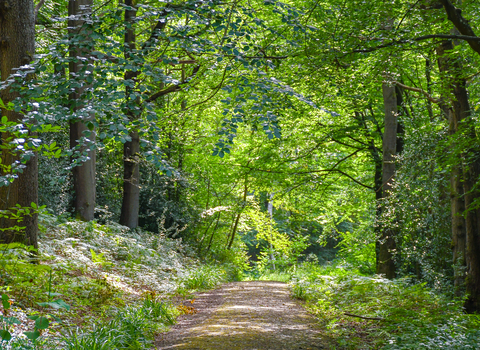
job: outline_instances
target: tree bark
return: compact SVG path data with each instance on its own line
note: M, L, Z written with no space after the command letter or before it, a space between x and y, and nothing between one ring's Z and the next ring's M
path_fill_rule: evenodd
M447 17L454 25L459 32L465 36L473 38L471 39L476 39L477 37L475 33L469 23L469 21L464 18L461 13L462 11L454 6L450 0L438 0L443 6L447 15ZM473 50L480 54L480 42L477 40L467 40L467 42Z
M139 199L140 189L139 180L140 176L139 167L139 156L140 148L139 135L136 131L130 133L131 141L124 143L124 173L123 196L120 220L120 224L128 227L132 229L138 227L139 207Z
M395 160L397 137L397 117L398 111L395 87L383 82L382 88L385 114L385 124L383 138L383 157L382 180L383 184L382 189L384 200L388 198L392 188L396 170ZM396 269L393 258L393 252L396 248L395 235L394 229L386 227L382 230L379 238L378 247L377 274L383 274L390 279L394 278L396 274Z
M454 280L455 294L460 297L464 290L465 286L466 254L466 225L464 216L465 208L462 161L453 165L450 174L450 198L452 245L452 249L454 272ZM449 123L449 136L452 143L449 148L449 152L456 152L456 143L454 138L458 131L458 121L455 115L453 108L446 106L442 106L441 108ZM437 48L439 70L443 73L448 73L448 65L443 46ZM450 86L450 91L454 87Z
M453 109L450 120L450 129L453 145L463 144L459 157L459 163L454 165L451 177L452 181L452 238L454 246L453 252L454 264L461 266L465 261L466 271L465 276L457 272L454 280L458 286L465 280L465 287L468 298L465 304L466 311L472 313L480 310L480 209L476 208L476 204L480 199L480 191L475 187L480 176L480 150L477 144L475 129L471 115L465 78L458 75L462 72L461 64L455 59L448 56L449 51L453 50L453 43L445 40L437 49L439 69L448 81L448 88L452 95L451 102ZM461 198L462 193L464 198L464 208ZM463 224L461 215L466 218Z
M86 154L87 160L80 165L74 166L72 170L74 196L73 201L73 207L76 218L86 222L94 219L96 192L96 183L95 179L96 171L96 152L91 145L95 142L95 133L92 122L94 119L94 114L87 111L85 104L86 99L84 95L87 85L85 81L87 74L92 74L93 68L87 58L87 65L81 60L69 62L70 78L77 81L83 86L71 93L69 97L71 105L72 112L80 114L77 120L71 123L70 128L70 147L73 149L78 149L79 155ZM69 25L71 37L75 42L70 47L70 58L82 57L83 58L88 57L93 48L93 42L89 37L89 33L85 26L85 18L92 14L93 0L69 0Z
M0 45L0 62L1 80L5 81L17 69L32 62L35 48L35 22L34 5L32 0L17 0L2 4L0 11L0 37L3 41ZM0 211L8 210L18 204L22 207L31 207L31 203L38 203L38 160L35 152L25 164L25 168L10 185L0 187ZM0 228L5 230L0 230L0 243L20 242L37 248L38 215L34 213L29 215L25 215L21 223L5 218L0 219ZM9 139L12 135L5 133L1 135L1 165L10 166L19 160L19 155L8 147ZM21 123L23 115L14 111L2 110L2 116L6 116L9 121ZM1 92L1 97L5 105L19 95L14 90L6 89ZM7 175L8 171L1 167L1 176ZM17 224L22 229L14 229Z
M383 189L382 168L383 163L382 158L379 151L375 145L373 138L370 142L369 149L375 165L374 181L375 197L376 208L375 219L375 225L374 230L376 237L380 237L382 230L381 224L382 208ZM379 261L380 241L377 239L375 242L375 249L376 261Z
M454 285L457 296L463 291L465 283L466 251L466 225L464 215L465 207L463 181L462 164L455 164L452 169L450 176L450 186L451 218L452 230L454 277ZM453 111L449 110L449 133L450 137L454 136L458 130L455 125Z
M122 205L120 219L120 224L124 225L132 229L138 227L140 200L140 175L139 164L140 140L138 131L132 130L129 135L131 139L124 144L124 176ZM136 1L132 0L125 0L124 4L126 5L125 12L125 51L124 55L126 60L131 60L136 47L135 21L137 9L134 7ZM139 117L135 112L138 102L130 97L133 90L130 86L135 86L130 84L126 84L126 88L127 114L131 122ZM132 71L127 71L125 74L125 81L132 80L134 84L137 73Z

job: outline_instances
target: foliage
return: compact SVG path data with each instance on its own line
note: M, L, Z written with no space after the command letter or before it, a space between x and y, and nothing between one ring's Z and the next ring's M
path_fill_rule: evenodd
M480 343L477 315L464 315L462 309L462 300L452 300L449 296L434 291L425 284L414 284L411 279L388 280L378 276L371 277L352 274L339 266L333 271L311 266L307 265L298 269L291 282L293 296L307 301L307 306L319 319L326 333L338 342L339 348L354 349L359 347L366 349L435 349L444 347L450 349L475 349ZM349 316L345 313L374 319L367 320L354 316Z
M438 159L439 153L443 152L445 145L447 131L443 128L436 127L434 131L425 127L425 132L421 136L416 133L408 134L405 151L398 158L399 169L392 194L387 204L380 224L398 229L396 262L399 276L415 276L418 282L427 282L431 287L447 292L452 290L451 280L453 273L451 258L451 225L450 198L445 192L449 185L446 171L442 169L443 165ZM419 125L419 121L407 120L404 122ZM419 158L419 152L425 155Z
M94 323L88 331L78 328L69 332L63 336L62 341L64 348L70 350L111 349L144 349L153 345L153 335L160 330L165 330L165 327L175 323L176 309L169 305L157 300L150 298L146 298L141 305L131 305L117 311L112 320L104 323L98 322Z
M175 322L178 311L174 304L164 300L175 294L189 294L194 290L212 288L220 282L230 281L235 275L233 263L207 266L202 264L193 257L193 250L178 240L169 239L163 236L142 231L131 231L117 224L102 225L92 222L65 221L61 218L43 214L40 220L44 231L37 258L42 263L34 264L28 261L31 249L19 243L1 246L4 250L1 260L3 314L1 320L3 342L13 349L55 348L82 349L107 348L144 349L152 344L153 336ZM58 339L58 332L63 332L63 339Z
M211 289L218 285L219 283L227 281L227 272L224 267L211 265L202 265L202 266L193 270L187 272L184 276L180 278L180 285L181 285L179 293L182 293L183 290L187 291L206 290Z

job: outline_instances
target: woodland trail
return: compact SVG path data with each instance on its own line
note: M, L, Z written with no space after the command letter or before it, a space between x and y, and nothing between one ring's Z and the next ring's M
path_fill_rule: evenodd
M186 306L195 308L196 313L189 315L182 316L177 324L168 332L159 337L156 344L158 349L221 350L259 350L328 349L327 341L322 338L314 318L296 301L291 299L287 284L280 282L255 281L251 282L238 282L226 284L215 290L205 293L199 294L192 304L187 301Z

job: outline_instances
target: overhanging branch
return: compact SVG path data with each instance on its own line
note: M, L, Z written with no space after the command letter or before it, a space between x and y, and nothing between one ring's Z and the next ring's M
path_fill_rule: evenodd
M461 40L466 40L472 49L480 55L480 39L475 34L472 28L466 19L461 15L461 9L456 8L449 0L439 0L443 6L446 12L448 18L462 35L462 36L467 38Z
M444 104L444 103L441 99L433 97L427 92L424 90L423 89L414 87L408 86L396 81L392 81L391 83L396 85L406 90L407 90L420 93L424 95L427 99L433 103L440 105Z
M194 77L198 72L200 68L200 66L196 66L193 70L192 74L191 74L187 80L178 84L168 86L168 87L157 92L153 94L146 99L146 102L152 102L159 98L160 97L166 95L170 93L179 91L182 89L182 85L184 85Z
M464 40L468 42L472 46L470 43L473 42L477 43L479 47L479 54L480 52L480 38L475 36L463 35L434 34L426 35L415 38L407 39L395 40L384 44L369 48L352 50L352 51L345 54L356 53L367 53L375 51L381 49L397 45L401 45L406 44L413 42L421 41L429 39L443 39L460 40Z

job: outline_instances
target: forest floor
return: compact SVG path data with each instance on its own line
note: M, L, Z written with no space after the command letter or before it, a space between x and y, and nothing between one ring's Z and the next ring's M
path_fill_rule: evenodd
M157 349L222 350L257 350L272 349L278 350L309 349L328 349L330 341L323 337L315 320L301 305L299 301L292 299L287 284L279 282L263 281L251 281L228 283L212 291L195 295L192 299L184 301L184 306L187 313L179 318L177 323L170 331L159 336L156 343Z

